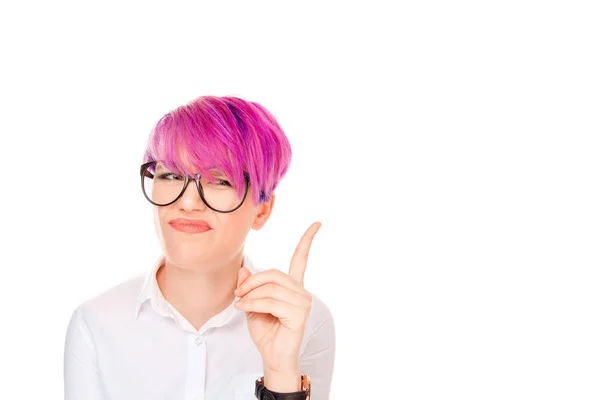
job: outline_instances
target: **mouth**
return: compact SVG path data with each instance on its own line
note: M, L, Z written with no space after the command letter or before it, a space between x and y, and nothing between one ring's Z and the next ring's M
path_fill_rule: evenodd
M169 225L174 229L181 232L194 234L206 232L213 229L206 221L198 219L194 220L182 218L180 218L169 221Z

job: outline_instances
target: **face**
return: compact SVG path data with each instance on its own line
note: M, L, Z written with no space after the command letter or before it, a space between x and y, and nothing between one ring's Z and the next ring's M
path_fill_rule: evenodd
M211 268L217 268L231 260L242 251L245 240L250 229L259 230L267 221L271 213L275 198L273 193L269 202L255 205L252 200L253 188L251 184L243 204L235 211L228 213L217 212L207 207L201 199L195 182L191 179L185 191L176 202L167 206L154 206L154 225L164 254L169 262L182 268L196 269L200 267ZM175 218L201 219L207 222L212 228L205 232L197 233L188 233L177 230L168 223Z

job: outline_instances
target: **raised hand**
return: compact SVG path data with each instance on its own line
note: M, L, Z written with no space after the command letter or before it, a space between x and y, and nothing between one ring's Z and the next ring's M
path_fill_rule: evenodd
M246 312L248 327L252 339L261 354L265 371L265 384L267 384L267 374L286 374L299 376L299 352L304 333L305 324L312 305L312 295L304 287L304 278L310 246L314 237L321 226L321 222L315 222L309 227L300 240L292 257L288 275L277 269L273 269L257 272L253 276L247 268L241 268L238 274L238 286L234 293L241 299L234 303L237 308Z

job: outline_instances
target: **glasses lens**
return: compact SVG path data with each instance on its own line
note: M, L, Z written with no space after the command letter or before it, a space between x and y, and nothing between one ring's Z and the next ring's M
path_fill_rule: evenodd
M157 205L165 205L174 201L181 192L184 186L185 178L172 172L160 163L155 163L148 166L143 175L143 179L142 183L144 192L147 198Z
M144 172L143 185L144 194L154 203L158 205L166 205L174 201L182 192L185 181L185 177L171 171L161 163L156 163L148 166ZM214 209L224 212L230 211L238 207L242 203L243 197L238 195L236 187L235 189L225 175L217 171L211 171L212 182L205 177L201 177L200 182L205 200L208 205ZM188 186L187 190L193 190L198 195L195 183L192 180Z
M242 203L243 197L243 192L241 198L238 194L237 188L234 188L226 176L221 173L216 171L209 173L213 180L212 182L204 177L201 177L200 181L206 203L216 210L225 212L230 211L238 207Z

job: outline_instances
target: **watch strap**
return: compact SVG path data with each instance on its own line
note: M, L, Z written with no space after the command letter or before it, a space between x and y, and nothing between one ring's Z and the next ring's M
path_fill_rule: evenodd
M255 395L258 400L310 400L310 380L308 375L301 375L301 382L302 390L297 392L278 392L272 391L268 389L264 386L264 377L259 378L255 382Z

